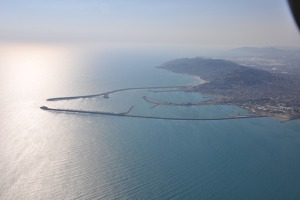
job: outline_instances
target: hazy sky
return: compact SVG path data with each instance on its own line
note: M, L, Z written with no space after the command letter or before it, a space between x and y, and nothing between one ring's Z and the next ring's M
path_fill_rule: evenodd
M72 42L103 43L181 45L188 45L209 47L210 46L260 46L285 45L300 46L300 35L291 17L286 0L150 0L51 0L0 0L0 41L5 42Z

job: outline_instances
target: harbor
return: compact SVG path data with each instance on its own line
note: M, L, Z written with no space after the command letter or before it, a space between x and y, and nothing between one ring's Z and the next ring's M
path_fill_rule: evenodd
M133 105L128 112L122 113L107 112L97 111L80 110L70 109L50 108L46 106L41 106L40 109L48 111L58 112L73 113L85 114L104 115L114 116L125 117L138 118L151 119L168 120L187 121L203 121L222 120L232 120L243 119L256 118L269 117L267 116L250 115L238 116L225 117L215 118L192 118L172 117L164 117L152 116L140 115L136 115L126 114L128 113L133 109Z

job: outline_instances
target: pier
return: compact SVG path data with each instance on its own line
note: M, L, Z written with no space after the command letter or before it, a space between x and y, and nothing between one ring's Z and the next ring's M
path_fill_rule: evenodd
M109 98L109 95L113 93L124 91L135 90L153 89L167 89L174 88L178 89L175 91L183 91L190 86L163 86L161 87L142 87L126 88L115 90L114 90L107 92L98 94L88 95L78 96L62 97L50 98L46 100L49 101L56 101L71 100L85 98L92 98L102 96L105 98Z
M257 116L253 115L249 116L240 116L232 117L212 118L195 118L167 117L150 116L140 115L132 115L124 113L103 112L101 111L90 111L82 110L68 109L50 108L45 106L41 106L43 107L39 107L43 110L57 112L75 113L86 114L106 115L113 116L125 117L136 118L152 119L167 120L186 121L205 121L224 120L232 120L243 119L256 118L269 117L267 116ZM133 107L131 107L129 112L130 112Z

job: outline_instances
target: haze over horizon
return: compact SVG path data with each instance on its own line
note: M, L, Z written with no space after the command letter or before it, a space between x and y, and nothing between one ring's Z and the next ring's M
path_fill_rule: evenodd
M230 0L226 1L218 0L213 2L208 0L194 0L184 1L180 0L170 1L138 1L134 0L126 1L117 0L113 1L85 1L81 0L45 1L32 0L26 1L16 0L0 1L0 43L65 43L69 44L86 43L128 45L155 45L170 46L174 45L183 46L210 47L268 46L300 46L300 37L288 7L287 0L260 0L246 1Z

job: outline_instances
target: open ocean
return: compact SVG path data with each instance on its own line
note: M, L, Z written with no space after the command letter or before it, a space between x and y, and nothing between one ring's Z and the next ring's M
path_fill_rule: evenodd
M123 48L117 50L103 48L98 51L86 51L78 49L72 51L56 47L32 47L6 46L0 50L0 200L59 199L215 199L229 200L238 199L270 199L275 200L300 199L300 120L283 123L276 119L267 118L215 121L177 121L150 119L141 119L85 114L72 114L43 111L39 107L43 105L56 108L72 108L86 110L96 110L112 112L124 112L134 104L133 114L140 114L160 116L212 117L223 116L227 113L246 113L246 111L234 106L178 107L160 107L153 108L141 98L145 94L152 98L167 101L197 101L206 95L177 92L169 93L155 93L146 90L126 91L112 94L108 100L102 97L55 102L46 101L47 98L56 97L95 94L128 87L187 85L194 85L200 83L196 77L174 73L154 68L174 58L202 56L202 51L167 50Z

